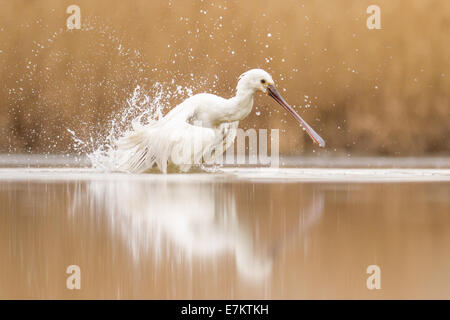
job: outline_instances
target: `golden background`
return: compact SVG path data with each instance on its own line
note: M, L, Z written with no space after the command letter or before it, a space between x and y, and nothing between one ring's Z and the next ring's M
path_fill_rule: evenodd
M67 129L73 129L79 137L86 140L107 134L108 121L127 106L126 99L131 97L136 86L151 96L156 95L155 82L165 89L162 98L167 110L187 97L186 91L170 96L166 94L176 91L177 85L192 88L193 93L210 92L229 97L233 94L238 76L249 68L262 68L271 73L282 94L327 142L327 149L318 150L290 117L270 98L260 95L256 97L254 111L240 126L244 128L280 129L280 149L283 154L297 155L314 151L320 155L393 155L397 156L447 154L450 147L449 89L450 85L450 2L444 0L344 1L143 1L80 0L76 1L44 0L0 0L0 152L65 153L74 151L72 138ZM76 3L81 9L82 30L66 30L66 7ZM370 30L366 27L367 7L375 3L381 7L381 30Z

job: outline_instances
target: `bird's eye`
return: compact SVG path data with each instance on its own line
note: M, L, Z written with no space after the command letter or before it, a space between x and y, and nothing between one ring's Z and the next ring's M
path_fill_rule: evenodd
M266 82L263 78L261 81L262 85L263 84Z

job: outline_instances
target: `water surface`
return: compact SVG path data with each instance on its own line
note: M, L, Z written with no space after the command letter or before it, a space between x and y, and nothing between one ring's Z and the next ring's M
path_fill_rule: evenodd
M274 299L371 298L450 298L450 169L415 169L243 169L229 168L214 174L154 175L135 175L98 173L89 169L77 168L12 168L0 170L0 298L78 298L185 299L270 298ZM66 267L77 264L81 269L81 290L67 290L66 285ZM366 267L377 264L381 269L381 290L368 290Z

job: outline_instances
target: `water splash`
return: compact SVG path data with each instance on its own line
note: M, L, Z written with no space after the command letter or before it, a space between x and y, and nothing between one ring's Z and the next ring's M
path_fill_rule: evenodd
M111 117L106 126L106 134L100 134L95 130L90 130L90 137L86 140L79 138L74 130L66 129L71 135L74 143L73 148L77 153L86 155L91 163L92 167L104 171L114 171L118 169L120 161L125 156L117 150L117 142L120 138L131 134L134 130L134 128L148 124L152 121L159 121L163 116L163 111L169 107L169 103L173 99L189 97L193 95L194 89L191 87L185 87L172 83L168 85L157 81L152 87L153 94L148 93L139 85L137 85L130 97L126 101L124 106L121 111ZM172 86L174 86L174 90L168 89Z
M80 139L72 129L66 129L72 136L74 143L73 147L79 154L86 154L93 167L102 170L113 170L117 167L116 140L131 130L130 125L137 122L142 123L152 120L157 120L162 117L162 111L165 106L162 101L164 93L163 86L159 83L155 83L153 87L157 92L152 98L142 90L140 85L136 86L130 98L127 99L125 105L120 112L112 116L107 124L106 135L97 134L91 131L90 136L87 141Z
M81 30L74 31L61 27L54 28L43 25L41 19L37 25L22 25L19 30L25 35L30 28L39 28L39 38L30 38L32 51L26 52L19 46L9 51L27 54L21 63L8 66L5 72L7 76L9 105L8 119L15 126L11 136L23 138L9 143L9 151L14 152L17 145L30 153L38 152L47 154L62 153L68 156L87 156L93 167L105 170L112 170L116 169L115 145L118 138L126 134L132 127L133 123L145 124L152 120L159 120L164 112L205 87L209 93L217 93L218 76L205 75L194 70L188 75L173 69L172 62L183 63L179 60L186 53L184 48L175 50L168 56L148 58L132 43L136 43L132 35L117 29L115 25L98 16L84 16ZM76 50L67 44L82 36L86 45L82 50ZM190 57L195 58L191 47L188 51ZM166 82L154 82L162 78Z

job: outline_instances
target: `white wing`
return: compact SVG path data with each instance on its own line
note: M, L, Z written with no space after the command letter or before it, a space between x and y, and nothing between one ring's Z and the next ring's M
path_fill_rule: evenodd
M144 126L137 121L133 125L133 131L128 133L117 142L118 166L119 170L131 172L141 172L151 169L155 164L162 172L166 173L168 164L173 164L183 171L187 171L194 165L198 165L207 159L213 159L224 152L234 141L238 122L220 124L218 127L208 127L212 125L206 116L208 112L214 113L227 100L210 94L199 94L188 99L173 109L159 121L153 121L149 124ZM202 127L198 120L204 120L206 127Z
M204 161L210 163L214 163L216 159L224 153L227 149L233 145L237 132L238 125L238 121L228 123L222 123L218 129L218 134L220 137L216 141L209 149L205 151L203 155Z
M166 173L168 162L178 166L181 171L188 171L193 165L197 165L201 163L205 155L213 153L215 157L219 152L223 152L230 144L230 140L235 138L229 132L228 128L231 124L223 124L218 128L207 128L194 125L187 122L191 117L192 112L183 112L179 111L175 114L168 115L159 121L154 121L148 125L144 126L138 124L134 124L134 130L128 133L117 142L117 154L118 170L138 173L151 169L156 164L161 171ZM221 150L220 146L225 142L225 149Z

